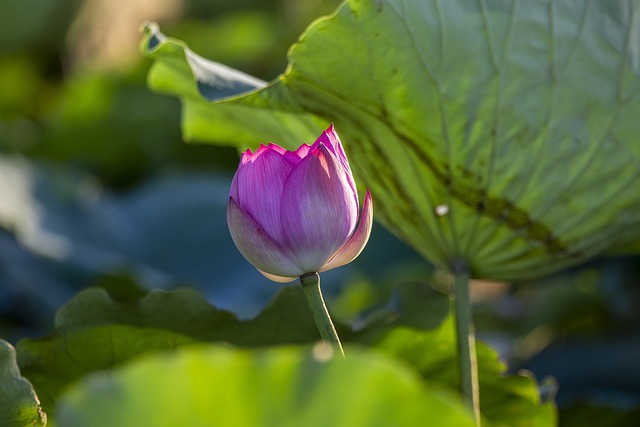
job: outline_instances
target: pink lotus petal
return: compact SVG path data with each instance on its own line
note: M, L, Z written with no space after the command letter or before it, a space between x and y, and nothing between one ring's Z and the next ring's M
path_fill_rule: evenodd
M252 150L248 149L247 150L243 152L241 159L240 165L242 165L248 162L253 156Z
M338 149L336 149L338 145L342 145L339 138L335 131L333 124L332 124L315 140L314 147L320 144L324 144L332 153L342 161L339 157Z
M307 156L311 149L311 146L305 143L303 143L295 152L296 155L301 159Z
M250 162L255 162L257 158L258 158L265 152L269 150L268 147L263 144L260 144L259 148L253 153L249 159Z
M294 165L299 161L299 157L292 151L287 150L284 148L272 143L268 143L268 149L275 151L283 156L288 160Z
M354 178L345 152L344 151L342 144L334 128L332 123L318 138L314 144L314 148L320 144L324 144L339 160L347 175L349 183L354 193L356 199L357 201L357 190Z
M325 271L345 265L351 262L361 253L368 241L371 232L373 221L373 207L371 195L369 190L367 190L363 206L363 209L359 224L356 230L349 240L336 254L328 263L324 265L320 271Z
M242 155L241 159L240 166L242 166L250 162L254 162L264 151L268 150L268 147L262 144L261 144L258 149L253 152L249 149L245 150Z
M279 244L283 245L284 241L280 218L280 203L285 181L288 175L294 166L279 152L262 145L254 154L252 159L239 167L233 180L230 195L238 205L256 221L267 233L273 239Z
M314 144L314 146L317 144L323 144L339 159L341 164L345 169L347 171L351 172L350 166L341 142L334 128L332 123L318 138Z
M294 167L298 162L299 164L300 159L296 153L292 151L286 151L284 155L284 156Z
M338 159L321 143L296 165L285 182L280 209L283 234L288 247L295 254L299 267L305 272L317 272L337 250L344 245L354 231L357 220L358 208L345 173Z
M275 282L282 283L287 283L295 280L299 277L297 276L291 277L272 275L274 274L267 273L263 271L258 269L259 272L267 278Z
M272 150L284 155L288 150L287 150L284 148L279 146L279 145L271 143L269 143L267 147Z
M297 267L293 260L293 256L286 248L282 248L277 242L270 238L262 227L253 220L243 209L230 197L227 212L227 220L231 236L234 242L244 257L253 265L258 269L269 274L282 277L297 277L305 273Z

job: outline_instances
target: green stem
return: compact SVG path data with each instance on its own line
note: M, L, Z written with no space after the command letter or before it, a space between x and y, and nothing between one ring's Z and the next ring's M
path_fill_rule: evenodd
M463 261L458 261L453 265L454 282L456 330L458 349L458 359L461 378L461 389L465 402L474 414L476 425L480 426L479 387L478 380L477 361L475 339L475 333L472 316L472 308L470 298L469 287L470 275L467 264Z
M318 273L308 273L300 277L300 281L308 304L317 327L323 341L333 346L344 358L344 352L339 338L325 304L320 287L320 279Z

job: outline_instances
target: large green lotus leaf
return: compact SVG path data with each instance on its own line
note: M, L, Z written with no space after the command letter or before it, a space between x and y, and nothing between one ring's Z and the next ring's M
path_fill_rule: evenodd
M81 291L56 314L54 333L47 337L21 340L17 348L19 365L23 375L31 381L49 414L53 414L55 401L66 386L92 372L111 369L139 355L156 351L172 350L187 344L206 342L224 342L238 346L259 347L282 344L304 344L314 342L320 338L300 287L284 287L269 305L254 319L240 320L233 314L213 307L198 293L185 288L169 292L157 291L139 295L137 290L113 288L110 293L100 288L92 288ZM418 328L435 329L447 316L448 298L431 290L423 284L409 284L398 288L398 310L380 313L375 324L371 322L366 331L382 327L386 329L398 325L407 325ZM358 339L358 335L339 322L335 322L342 340ZM417 306L415 300L428 301L428 311L424 304ZM130 284L115 281L117 287Z
M258 347L281 344L301 344L312 343L320 338L300 286L284 287L269 305L256 317L248 320L240 320L232 313L212 307L198 292L186 289L179 289L171 292L155 291L141 295L126 282L115 280L110 293L100 288L92 288L81 291L56 314L54 333L47 337L22 340L18 346L18 362L24 376L32 382L48 413L53 414L55 401L67 385L94 371L111 369L140 354L163 350L170 350L196 342L224 342L238 346ZM401 325L430 329L438 326L447 315L448 299L445 295L437 294L424 284L411 284L398 287L398 309L381 313L368 329ZM357 339L357 334L339 322L335 322L342 340ZM416 305L417 299L429 302L427 311L424 304Z
M145 28L144 51L152 58L156 59L148 75L148 83L154 90L179 96L183 106L183 135L186 140L196 140L214 142L221 145L254 146L269 140L277 141L283 146L296 147L304 140L313 142L317 136L317 131L326 123L312 114L299 111L293 113L267 108L257 108L253 105L226 103L217 104L213 110L210 102L221 99L230 99L237 95L266 87L266 82L220 64L206 60L192 51L181 41L169 38L160 33L156 24L150 23Z
M482 416L489 421L491 426L500 427L547 427L557 425L557 416L554 402L547 399L543 401L535 380L530 373L524 371L508 375L504 363L500 362L495 351L478 341L477 349L480 402ZM456 361L456 343L453 320L449 318L437 328L427 331L404 328L396 328L376 338L372 344L391 355L405 361L420 371L427 381L455 387L459 384L459 373ZM548 384L548 388L553 388L553 384Z
M24 378L21 375L16 362L16 353L14 348L10 344L5 341L0 339L0 427L7 427L45 426L47 418L45 414L41 408L40 403L30 383Z
M195 342L226 342L241 346L264 346L286 343L291 344L312 342L320 338L301 291L296 288L284 288L267 308L254 319L242 321L231 313L214 308L198 293L185 289L170 292L154 291L141 298L115 299L102 289L92 288L81 292L57 313L55 324L55 331L51 336L38 339L26 339L20 342L17 348L19 365L23 375L30 380L42 401L43 406L47 412L53 413L53 403L66 385L94 371L110 369L140 354L162 350L170 350ZM348 336L347 331L341 328L344 335Z
M315 22L290 51L290 66L277 82L242 96L240 90L216 103L215 70L203 75L203 64L194 67L183 44L163 38L150 26L144 41L143 49L157 61L149 77L151 88L183 97L183 132L187 138L245 146L269 139L291 148L319 133L328 121L334 122L361 183L372 189L378 217L401 238L437 264L449 267L462 258L469 264L474 276L514 280L546 274L579 262L613 246L636 247L640 236L640 145L636 137L640 132L640 38L640 6L637 1L599 2L590 0L565 2L379 0L375 1L349 0L332 17ZM296 118L301 129L294 136Z
M267 350L236 350L212 346L191 348L172 353L143 358L109 374L98 374L85 379L66 394L59 405L57 422L59 427L200 426L226 426L230 427L261 426L350 426L416 426L416 420L428 420L429 425L462 427L475 425L465 407L448 394L425 388L416 372L397 362L363 350L351 349L348 358L327 360L312 351L295 348L279 348Z
M301 291L297 287L284 289L268 308L254 319L241 321L229 313L212 307L198 294L190 290L154 291L146 295L130 294L122 291L111 295L101 289L95 288L82 291L57 314L55 331L50 337L23 340L18 346L18 361L24 376L32 382L49 415L56 417L55 404L69 385L95 372L110 372L133 358L156 352L175 351L186 345L209 342L229 343L236 346L263 347L276 344L311 343L318 339L318 334ZM337 323L350 358L352 343L373 345L418 368L428 383L454 389L458 384L454 330L447 316L448 298L417 284L398 288L398 311L382 314L362 330L354 332ZM545 416L553 416L552 405L538 406L536 384L528 377L504 375L503 366L498 364L496 355L481 346L480 378L483 389L483 413L490 422L503 421L505 425L525 426L524 420L538 420ZM418 300L429 301L428 311L414 303Z

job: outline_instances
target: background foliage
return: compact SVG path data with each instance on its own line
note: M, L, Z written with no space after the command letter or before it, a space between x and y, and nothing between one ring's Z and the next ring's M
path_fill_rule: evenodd
M91 425L81 417L105 379L91 372L124 366L106 387L128 386L133 376L212 353L242 366L265 365L281 356L297 364L318 364L308 349L280 348L255 354L232 348L293 344L310 345L317 337L297 289L283 290L263 279L235 252L224 222L228 186L239 157L233 148L183 144L180 126L181 110L178 100L150 92L145 83L151 62L137 54L140 23L157 19L165 33L188 42L193 51L270 82L285 70L287 48L316 16L333 12L338 1L141 1L58 0L36 5L31 2L0 2L0 335L7 340L0 355L0 397L0 426L24 425L42 418L25 377L31 382L51 420L56 421L56 403L65 386L79 380L63 403L67 425ZM514 373L520 368L531 369L540 383L541 398L529 376L501 377L505 368L488 347L481 347L484 416L497 425L549 425L554 420L552 398L557 397L560 425L634 425L640 410L638 283L640 275L638 257L609 257L596 260L538 281L478 282L473 285L478 335L495 349ZM322 276L330 304L349 348L376 347L381 354L354 356L373 361L367 376L399 371L410 396L424 396L451 408L451 417L465 417L450 396L456 382L446 296L448 278L379 226L362 256L351 266ZM264 127L265 140L295 145L306 138L292 132L286 141L275 140L272 127ZM224 136L235 134L223 121L216 124ZM193 343L214 343L210 349L186 348ZM386 390L388 379L369 380ZM186 285L197 290L159 291Z

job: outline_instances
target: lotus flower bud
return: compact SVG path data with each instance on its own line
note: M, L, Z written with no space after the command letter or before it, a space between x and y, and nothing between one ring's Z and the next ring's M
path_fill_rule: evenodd
M262 145L254 152L245 151L232 182L227 213L227 220L232 238L242 255L265 276L274 281L289 282L307 273L326 271L349 263L359 255L369 239L373 218L371 192L366 193L361 217L358 225L359 202L355 183L348 160L332 124L312 145L304 144L293 152L274 144Z

